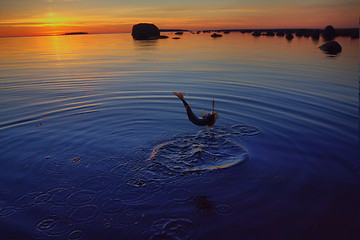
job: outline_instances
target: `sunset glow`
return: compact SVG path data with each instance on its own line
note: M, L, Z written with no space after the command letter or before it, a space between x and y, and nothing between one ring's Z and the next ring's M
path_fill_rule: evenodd
M93 0L14 0L10 1L0 0L1 5L0 12L0 36L56 35L74 31L85 31L91 33L109 33L130 32L133 25L140 22L150 22L156 24L161 29L178 28L192 30L217 29L262 28L322 28L330 24L337 28L345 28L358 27L360 3L358 1L346 0L310 1L292 2L280 0L264 1L266 0L246 1L227 0L223 1L213 0L192 1L188 0L179 2L159 0L151 1L140 0L135 2L122 0L118 1L112 0L97 1Z

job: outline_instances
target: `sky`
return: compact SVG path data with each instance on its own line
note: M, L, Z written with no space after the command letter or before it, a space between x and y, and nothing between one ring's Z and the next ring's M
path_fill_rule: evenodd
M354 28L359 26L360 6L360 1L356 0L267 0L158 0L0 0L0 36L58 35L66 32L83 31L91 33L110 33L131 32L132 25L142 22L153 23L161 29L169 29L173 28L190 30L225 29L278 28L324 28L328 25L332 25L336 28Z

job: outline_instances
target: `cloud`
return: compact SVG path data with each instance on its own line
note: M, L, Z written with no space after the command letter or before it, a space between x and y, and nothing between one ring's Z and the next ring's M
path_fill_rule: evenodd
M10 26L8 27L15 26L32 26L38 24L47 24L44 22L45 23L39 22L36 23L32 22L7 22L3 23L4 22L0 23L0 26Z

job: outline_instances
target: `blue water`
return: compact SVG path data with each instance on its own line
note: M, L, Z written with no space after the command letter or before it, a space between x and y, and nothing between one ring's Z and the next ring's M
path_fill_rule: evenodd
M0 230L2 239L266 239L357 239L360 233L359 72L359 42L348 38L336 38L344 50L336 56L328 55L317 49L323 42L297 37L291 41L278 37L253 37L249 34L231 33L214 40L208 34L183 34L179 40L170 39L176 35L169 33L170 38L150 41L133 41L130 34L116 34L42 37L0 38ZM183 92L195 113L211 111L211 102L215 98L215 110L221 115L210 133L188 121L184 107L173 91Z

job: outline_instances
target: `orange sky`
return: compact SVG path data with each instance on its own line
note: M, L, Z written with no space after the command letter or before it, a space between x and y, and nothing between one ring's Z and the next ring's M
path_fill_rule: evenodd
M65 32L84 31L91 33L97 33L130 32L133 25L140 22L150 22L155 24L160 28L179 28L191 30L218 29L259 28L322 28L330 24L337 28L358 27L359 17L360 1L346 0L305 0L299 1L273 0L200 0L196 1L190 0L175 1L169 0L139 0L135 1L125 0L104 0L100 1L92 0L14 0L8 1L0 0L0 36L58 35Z

